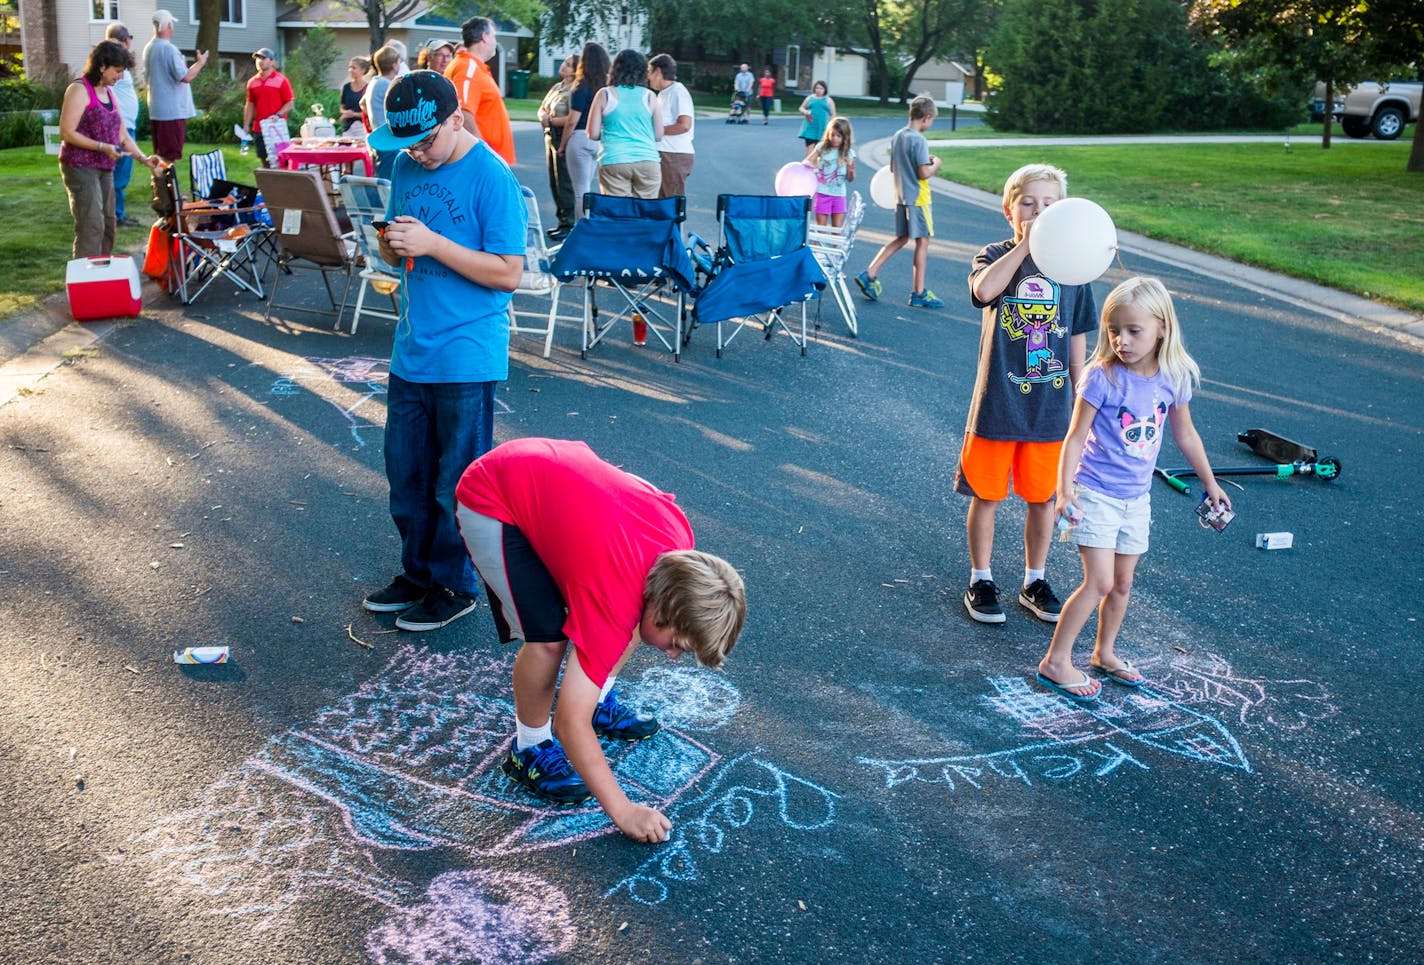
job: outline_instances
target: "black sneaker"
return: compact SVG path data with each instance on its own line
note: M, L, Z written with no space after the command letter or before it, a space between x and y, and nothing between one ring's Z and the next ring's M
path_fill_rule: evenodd
M640 714L623 704L618 698L618 691L613 690L596 706L592 721L593 730L600 737L629 741L641 741L656 734L660 728L660 724L653 716Z
M361 603L365 609L372 612L399 612L413 607L423 599L427 591L410 580L402 573L396 577L386 587L368 594Z
M964 597L964 606L973 620L983 623L1004 623L1006 618L998 601L998 590L993 580L980 580L973 583L966 591Z
M1045 579L1037 579L1022 589L1019 595L1019 602L1044 622L1057 623L1061 613L1062 605Z
M532 747L520 751L513 745L501 765L501 770L513 782L527 789L543 799L559 804L578 804L589 799L591 794L568 760L561 746L554 739L548 739Z
M436 584L428 590L421 601L398 617L395 622L396 627L409 631L425 631L439 629L474 610L477 602L474 596L456 592Z

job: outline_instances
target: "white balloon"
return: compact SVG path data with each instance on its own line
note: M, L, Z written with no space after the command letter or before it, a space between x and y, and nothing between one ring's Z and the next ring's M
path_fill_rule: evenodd
M1030 255L1041 272L1061 285L1082 285L1098 279L1110 266L1118 250L1115 226L1106 211L1094 202L1083 198L1069 198L1054 203L1033 221L1028 239Z
M888 209L894 209L896 205L892 169L887 165L879 169L873 177L870 184L870 192L872 200L877 206Z
M817 183L815 170L798 161L783 165L777 173L775 180L775 191L778 196L813 196L816 192Z

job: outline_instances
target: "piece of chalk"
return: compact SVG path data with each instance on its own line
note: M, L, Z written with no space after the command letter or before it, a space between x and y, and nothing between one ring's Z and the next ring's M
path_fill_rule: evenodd
M1293 544L1293 534L1289 532L1278 532L1274 533L1257 533L1256 538L1256 547L1268 550L1281 550L1291 548Z

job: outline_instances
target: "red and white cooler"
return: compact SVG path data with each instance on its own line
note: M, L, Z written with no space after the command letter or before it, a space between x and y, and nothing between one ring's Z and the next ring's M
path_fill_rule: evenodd
M138 266L129 255L113 255L75 259L68 262L66 274L66 285L71 312L76 321L123 317L136 317L142 309L141 284Z

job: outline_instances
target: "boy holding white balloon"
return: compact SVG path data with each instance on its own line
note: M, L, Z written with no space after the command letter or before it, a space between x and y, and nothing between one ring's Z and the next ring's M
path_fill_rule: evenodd
M896 236L879 250L869 267L856 276L856 283L866 298L877 302L884 289L877 275L890 257L910 242L914 242L912 290L908 303L911 307L940 308L944 304L926 285L928 242L933 235L932 196L928 181L940 170L940 158L931 155L923 132L932 125L937 115L937 105L929 95L919 95L910 102L908 124L892 137L890 165L895 199Z
M985 246L975 257L969 279L972 303L983 312L977 377L955 482L956 491L972 497L967 522L972 575L963 602L971 618L980 623L1005 623L991 566L996 511L1011 487L1028 505L1024 530L1025 570L1019 602L1042 621L1056 623L1062 606L1044 575L1054 524L1054 503L1059 455L1072 413L1075 387L1085 364L1087 334L1098 327L1095 299L1088 285L1059 284L1038 268L1029 252L1029 231L1036 218L1067 194L1066 174L1054 166L1038 164L1021 167L1007 179L1003 194L1003 212L1013 230L1012 239Z

